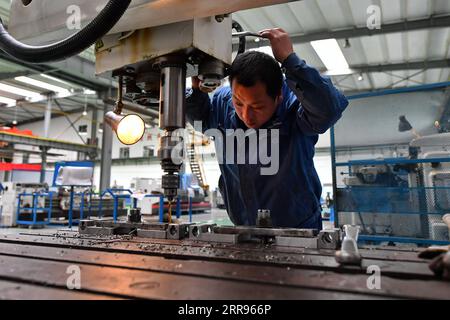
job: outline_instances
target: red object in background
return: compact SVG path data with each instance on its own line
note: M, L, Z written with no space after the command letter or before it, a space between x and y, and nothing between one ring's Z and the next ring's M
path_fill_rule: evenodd
M10 171L14 170L27 171L37 171L37 172L41 171L42 167L40 164L23 164L5 163L1 162L3 163L0 163L0 171ZM0 127L0 132L2 132L20 135L29 136L34 136L33 132L30 130L20 130L15 127L9 128L11 127ZM8 145L8 143L4 143L4 147ZM0 147L2 143L0 140Z
M31 130L20 130L15 127L0 127L0 132L1 132L20 135L25 136L35 136ZM8 143L3 141L0 141L0 148L8 146Z
M33 132L30 130L20 130L15 127L9 128L11 127L0 127L0 132L10 133L29 136L34 136Z
M42 168L40 164L23 164L5 163L0 163L0 171L10 171L14 170L27 171L41 171L41 167Z

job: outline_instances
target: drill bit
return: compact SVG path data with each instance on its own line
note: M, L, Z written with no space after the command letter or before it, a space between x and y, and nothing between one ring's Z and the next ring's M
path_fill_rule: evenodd
M168 205L168 215L169 223L172 223L172 200L169 200Z

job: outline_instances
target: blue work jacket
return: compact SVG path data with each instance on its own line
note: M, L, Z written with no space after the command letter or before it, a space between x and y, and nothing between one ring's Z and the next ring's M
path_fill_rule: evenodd
M261 129L267 129L270 136L270 129L279 129L279 169L275 175L261 175L261 168L270 166L259 162L255 164L219 163L221 174L219 185L229 217L234 224L252 226L256 225L257 212L260 208L270 210L273 227L310 228L322 229L320 198L322 190L321 184L313 162L314 153L319 134L323 134L340 118L348 103L344 95L336 89L329 78L321 76L317 70L309 66L293 52L284 62L282 66L285 73L285 79L282 90L283 99L274 115ZM212 99L206 94L195 88L187 100L187 117L189 122L201 121L203 131L210 129L218 129L226 136L230 129L248 129L236 114L232 101L232 92L230 87L224 87L217 90ZM246 161L253 156L246 147ZM226 147L222 158L226 158ZM260 130L252 131L257 135Z

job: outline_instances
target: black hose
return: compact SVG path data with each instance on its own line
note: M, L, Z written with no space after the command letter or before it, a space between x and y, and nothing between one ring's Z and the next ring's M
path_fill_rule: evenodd
M80 53L88 48L110 31L121 18L131 3L131 0L110 0L96 18L80 31L69 37L53 44L42 46L34 46L23 44L12 37L5 28L0 18L0 49L15 58L24 62L33 63L45 63L63 60Z
M243 37L239 37L239 45L237 55L244 53L246 49L246 38L244 35ZM232 23L232 28L236 30L238 32L243 32L244 30L243 28L237 21L233 20Z

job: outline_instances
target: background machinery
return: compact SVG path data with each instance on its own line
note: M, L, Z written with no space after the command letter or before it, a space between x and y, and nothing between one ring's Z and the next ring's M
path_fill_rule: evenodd
M340 170L347 169L339 178L343 183L337 188L337 208L339 225L351 224L361 226L362 239L377 241L407 242L425 244L446 244L450 240L448 228L441 218L450 211L450 153L445 150L450 141L448 133L443 133L414 139L408 146L409 157L385 158L369 160L352 160L335 164Z

